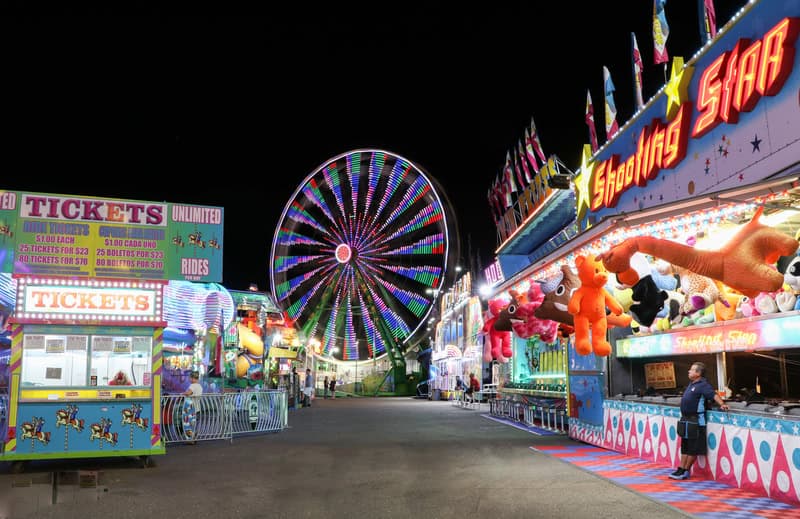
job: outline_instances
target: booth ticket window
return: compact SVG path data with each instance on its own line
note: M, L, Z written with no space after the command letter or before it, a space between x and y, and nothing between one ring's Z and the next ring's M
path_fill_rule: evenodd
M92 336L91 373L98 386L119 385L140 386L149 384L149 380L144 379L151 373L151 360L152 338L148 336Z
M22 386L83 386L87 384L87 368L88 336L84 335L52 335L37 334L33 335L25 335L23 339Z
M93 385L103 386L112 385L112 380L119 374L119 379L125 381L119 385L141 386L150 384L152 349L152 336L63 335L59 334L26 334L23 338L22 377L21 383L22 387L83 387Z

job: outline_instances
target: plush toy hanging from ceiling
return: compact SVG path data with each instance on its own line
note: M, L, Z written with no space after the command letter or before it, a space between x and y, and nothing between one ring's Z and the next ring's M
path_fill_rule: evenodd
M764 207L759 207L750 221L739 229L729 242L717 251L703 250L671 241L647 236L632 237L599 256L608 271L616 273L621 282L632 285L638 280L638 274L630 266L630 258L637 252L643 252L712 279L717 280L751 298L762 292L773 292L779 290L784 282L783 275L772 266L780 256L792 255L798 248L798 240L758 222Z
M502 299L494 299L489 301L488 305L488 309L484 314L484 325L480 333L484 336L484 361L489 362L493 360L503 363L507 363L512 354L511 345L511 326L508 317L508 311L509 303ZM508 328L503 330L497 329L495 326L499 319L501 323L501 328L506 327L502 325L503 320L507 321Z
M541 305L545 296L539 283L531 282L527 294L520 294L514 290L509 290L516 303L516 311L510 315L513 332L521 338L526 339L538 335L541 341L548 343L552 342L556 339L558 325L555 321L544 319L540 319L535 316L535 312ZM508 309L510 314L510 306Z
M568 304L573 294L581 285L580 280L571 267L565 264L561 266L559 273L545 281L542 285L542 290L545 294L543 301L539 307L534 312L534 316L540 319L550 320L559 323L559 331L563 337L574 333L574 316L568 312ZM606 317L608 327L618 326L623 327L631 325L631 316L626 314L616 315L611 314Z
M583 256L579 256L574 260L582 286L576 290L569 301L568 312L573 315L575 331L575 347L577 354L586 355L593 351L597 356L608 356L611 352L611 346L606 337L607 328L606 313L607 306L613 314L620 315L623 310L621 305L610 294L605 288L608 278L608 274L602 263L594 258Z

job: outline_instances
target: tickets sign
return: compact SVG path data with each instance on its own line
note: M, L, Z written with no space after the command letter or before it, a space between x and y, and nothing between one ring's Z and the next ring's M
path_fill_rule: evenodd
M221 282L222 276L223 208L215 207L4 191L0 191L0 269L4 272L64 276L142 279L176 279L205 282Z

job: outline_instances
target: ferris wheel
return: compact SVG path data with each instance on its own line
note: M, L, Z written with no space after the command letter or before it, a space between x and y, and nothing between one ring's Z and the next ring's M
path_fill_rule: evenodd
M328 160L306 177L285 206L272 243L270 269L271 287L277 301L309 341L318 340L321 354L342 361L357 361L389 354L396 358L406 342L425 326L446 273L450 239L444 205L431 180L409 160L387 151L362 149L347 152Z

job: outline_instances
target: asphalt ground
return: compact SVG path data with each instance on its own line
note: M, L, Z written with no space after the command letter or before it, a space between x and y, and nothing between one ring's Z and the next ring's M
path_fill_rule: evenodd
M23 474L10 474L10 465L0 463L0 519L112 517L118 519L149 517L177 519L188 518L427 518L642 518L654 519L690 517L683 512L529 447L573 442L564 436L540 436L485 418L486 404L479 410L462 409L447 402L394 397L317 399L311 407L289 411L288 428L279 433L186 445L168 445L167 455L155 457L155 466L143 469L137 460L126 458L29 463ZM97 487L82 482L94 473Z

